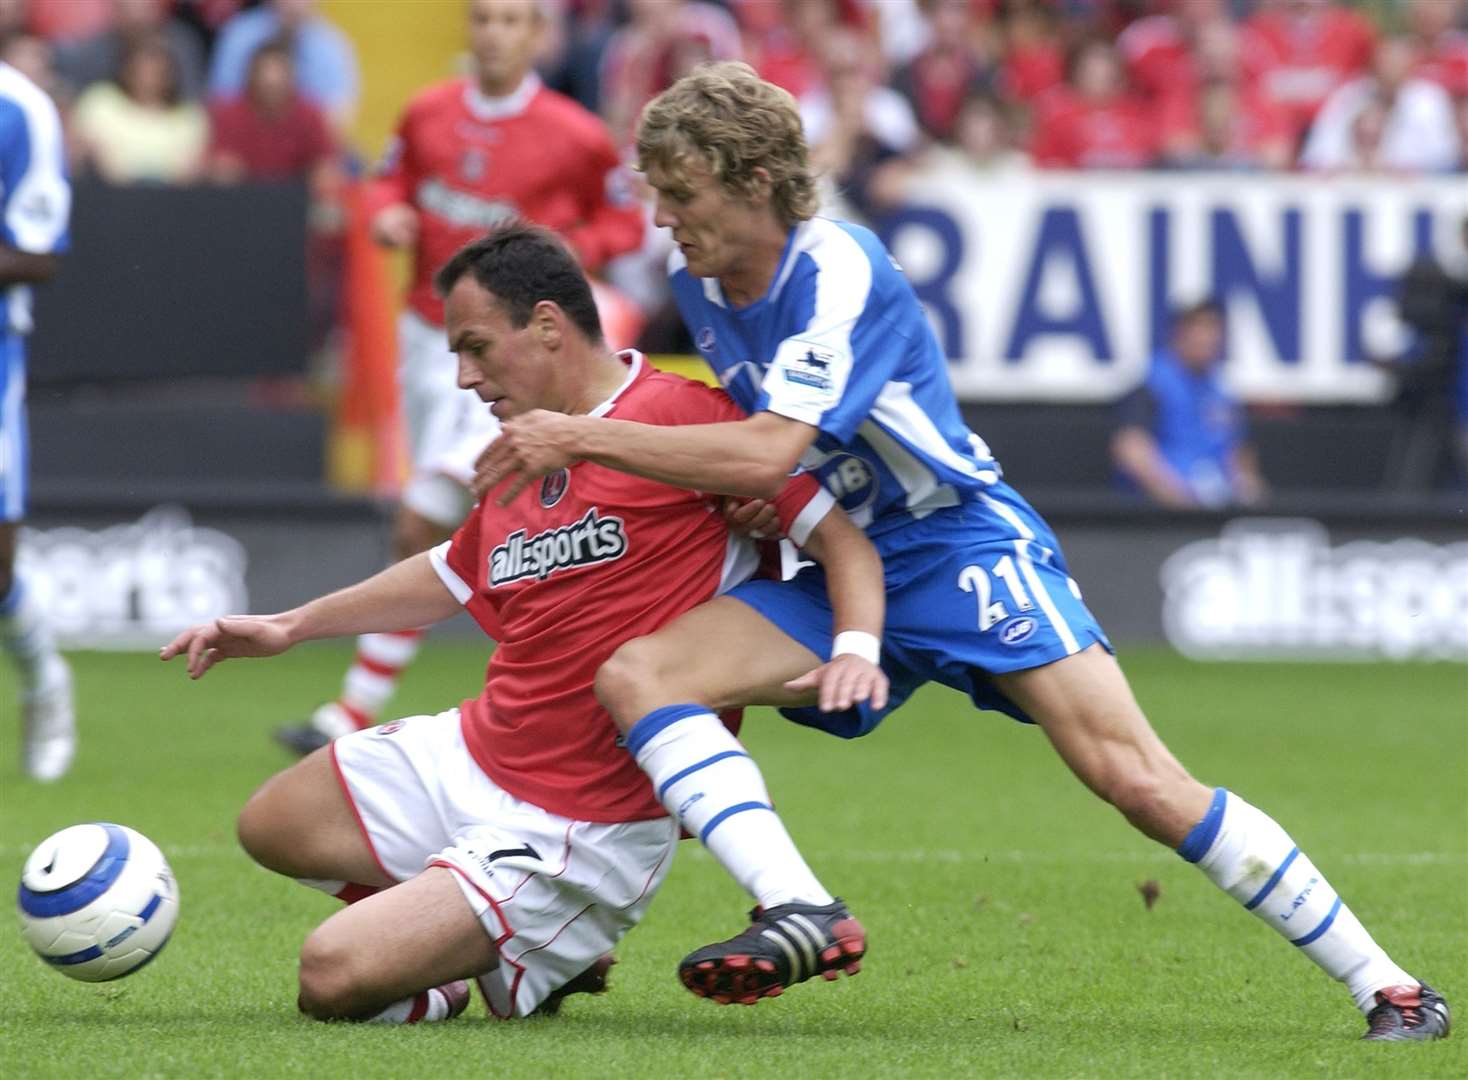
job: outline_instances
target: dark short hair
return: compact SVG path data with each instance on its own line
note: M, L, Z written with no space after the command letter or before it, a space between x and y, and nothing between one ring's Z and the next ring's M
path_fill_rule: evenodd
M536 304L543 300L554 302L591 342L602 342L602 329L590 285L574 254L559 237L549 230L520 219L512 219L493 227L489 233L460 249L434 276L434 287L444 298L468 274L497 300L516 329L527 326Z
M1172 322L1174 327L1179 327L1200 317L1208 316L1221 320L1225 318L1225 310L1221 301L1214 297L1206 297L1178 307L1174 310Z

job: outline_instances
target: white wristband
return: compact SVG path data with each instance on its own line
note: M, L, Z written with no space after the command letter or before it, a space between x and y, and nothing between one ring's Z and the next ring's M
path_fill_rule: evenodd
M879 664L881 647L879 638L872 634L857 630L847 630L836 634L832 648L832 659L840 655L847 654L856 655L874 665Z

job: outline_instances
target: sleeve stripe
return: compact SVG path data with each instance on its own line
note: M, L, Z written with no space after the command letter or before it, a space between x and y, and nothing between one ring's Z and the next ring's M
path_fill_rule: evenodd
M851 368L852 332L866 310L873 283L872 268L867 255L858 242L838 226L827 222L819 222L824 228L811 230L822 241L810 245L805 251L818 266L814 310L805 330L794 336L814 338L829 346L846 359L846 366L836 379L838 401L849 376Z
M820 486L814 496L800 512L788 530L788 537L799 546L803 546L816 526L822 521L836 504L835 498L824 486Z
M431 565L443 583L460 605L467 605L473 596L473 590L450 566L447 560L452 541L446 541L431 549L429 553Z
M809 258L816 266L812 311L804 328L786 336L774 350L761 386L770 411L820 427L819 419L839 407L853 372L852 337L859 321L866 315L874 281L872 262L858 241L837 224L817 219L803 228L799 247L790 263Z

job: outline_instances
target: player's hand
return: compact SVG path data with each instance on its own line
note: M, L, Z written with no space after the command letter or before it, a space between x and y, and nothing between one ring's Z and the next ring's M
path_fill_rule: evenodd
M861 657L851 654L842 654L798 678L785 683L785 689L794 692L817 690L817 706L824 712L837 712L847 710L862 702L870 702L873 708L880 710L887 705L889 693L889 680L880 667Z
M727 495L723 500L721 509L727 525L732 532L755 539L775 538L780 535L778 515L773 504L762 499L746 499Z
M574 456L562 448L570 441L572 417L544 410L533 410L502 423L501 432L477 459L472 489L480 499L499 489L496 500L500 507L509 505L527 485L573 463Z
M293 644L288 631L275 616L227 616L185 630L160 650L160 659L166 661L180 655L186 655L188 675L196 680L222 660L230 658L274 656L286 650Z
M418 212L408 203L394 203L383 208L373 216L370 226L372 237L380 245L397 248L409 248L416 243L419 227Z

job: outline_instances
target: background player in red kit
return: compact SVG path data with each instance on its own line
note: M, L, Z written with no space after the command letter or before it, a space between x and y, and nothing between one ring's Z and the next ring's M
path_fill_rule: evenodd
M406 108L374 189L373 235L381 244L412 251L412 280L399 324L399 383L411 468L394 527L393 557L400 560L440 543L462 519L472 500L467 489L476 455L496 432L496 421L476 398L457 389L455 359L445 348L442 301L433 288L433 273L463 246L506 218L523 218L559 232L589 272L641 243L644 225L640 206L618 197L619 156L601 121L570 99L545 88L532 68L546 22L540 0L472 0L468 11L473 74L425 88ZM341 734L375 723L416 651L423 631L411 628L403 633L364 635L337 699L317 709L307 724L281 728L277 737L302 754Z
M420 716L345 736L268 781L245 806L239 821L240 842L261 865L356 902L324 922L304 942L300 972L300 1006L314 1017L406 1021L448 1018L464 1008L468 977L476 977L495 1016L525 1016L586 973L639 918L668 870L678 831L592 693L595 672L620 644L654 630L746 578L758 560L748 540L731 536L714 499L588 463L577 463L524 490L506 509L486 499L447 542L345 590L277 615L225 618L184 631L160 652L164 659L186 653L193 678L226 657L275 655L302 640L438 621L464 607L498 643L480 696L436 716ZM438 274L461 382L504 419L539 408L657 424L728 422L740 413L722 392L650 368L638 353L606 351L588 284L570 254L546 231L512 222L465 249ZM782 530L825 565L838 629L880 635L884 600L878 554L812 476L791 478L775 502ZM779 701L800 690L827 708L886 701L887 681L875 663L840 651L830 662L768 694ZM775 814L765 843L795 851ZM746 754L718 767L755 770Z

